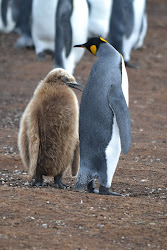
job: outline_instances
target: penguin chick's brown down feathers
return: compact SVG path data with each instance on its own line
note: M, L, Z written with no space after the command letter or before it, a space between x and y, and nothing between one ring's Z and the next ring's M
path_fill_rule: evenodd
M72 173L73 176L77 174L80 160L78 129L78 122L79 110L77 98L73 90L69 87L69 83L77 86L75 79L72 75L68 74L65 70L59 68L53 70L40 82L35 91L33 96L23 114L20 124L20 129L18 139L18 145L20 153L24 166L28 168L28 172L31 178L35 176L35 182L34 184L38 186L43 184L43 175L48 176L54 176L55 183L55 187L62 188L66 187L61 180L64 171L69 167L71 167Z

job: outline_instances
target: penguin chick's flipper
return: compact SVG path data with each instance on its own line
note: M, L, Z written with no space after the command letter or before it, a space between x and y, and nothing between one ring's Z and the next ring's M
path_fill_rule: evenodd
M121 144L121 148L123 153L126 154L128 153L131 145L131 124L129 108L128 107L124 96L122 90L121 86L115 85L111 85L111 87L108 93L108 97L109 105L113 112L116 117L116 120L118 125L120 136Z
M55 188L64 189L70 189L70 186L66 185L62 182L62 175L61 174L54 177L54 186Z
M120 196L124 196L118 193L112 192L111 192L109 188L103 187L105 186L100 185L99 190L99 194L104 195L109 195Z

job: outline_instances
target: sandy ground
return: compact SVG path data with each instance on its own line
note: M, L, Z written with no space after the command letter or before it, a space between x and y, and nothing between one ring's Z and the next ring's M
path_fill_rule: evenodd
M53 62L50 56L47 56L45 61L37 62L34 51L26 49L17 50L13 48L17 34L0 34L0 166L0 189L1 193L0 208L0 249L136 249L167 249L167 215L166 198L167 188L166 177L167 155L167 66L167 1L148 0L148 12L149 28L143 49L133 52L131 61L139 65L140 69L127 69L129 78L130 92L130 108L132 123L132 146L130 152L126 155L121 155L112 185L112 190L128 195L124 197L102 196L85 192L80 193L72 191L76 180L67 173L64 177L64 183L71 185L71 190L58 190L53 187L51 178L46 179L48 186L43 188L33 188L29 185L27 173L24 169L18 153L17 140L20 118L38 83L53 68ZM96 59L90 53L86 53L77 67L74 75L79 82L86 83L92 63ZM80 101L80 93L76 92Z

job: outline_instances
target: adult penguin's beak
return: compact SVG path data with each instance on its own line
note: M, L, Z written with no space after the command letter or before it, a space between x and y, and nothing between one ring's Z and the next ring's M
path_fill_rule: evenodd
M79 90L83 92L84 87L81 83L67 82L67 85L72 88Z
M80 44L82 45L74 45L74 47L78 47L85 48L85 44Z

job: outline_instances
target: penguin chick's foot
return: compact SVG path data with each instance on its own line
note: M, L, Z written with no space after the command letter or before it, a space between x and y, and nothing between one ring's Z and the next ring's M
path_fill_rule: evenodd
M66 185L62 182L62 178L58 175L59 176L55 176L54 179L54 184L53 184L55 188L64 189L70 189L70 186Z
M118 193L112 192L111 192L109 188L103 187L105 186L100 185L99 190L99 194L104 195L111 195L120 196L124 196Z
M42 177L39 179L35 179L35 180L32 184L32 186L37 187L46 186L46 183L44 182Z

